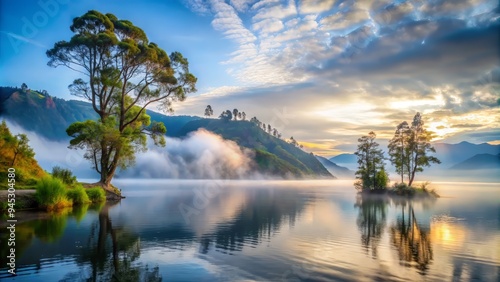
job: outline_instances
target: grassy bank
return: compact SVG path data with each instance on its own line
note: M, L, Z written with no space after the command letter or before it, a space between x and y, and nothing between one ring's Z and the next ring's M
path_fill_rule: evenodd
M30 209L36 208L48 211L58 210L63 208L83 205L91 203L106 202L106 193L102 188L96 187L84 188L81 183L73 183L72 185L68 185L58 178L51 176L46 176L36 182L34 193L25 193L29 191L22 193L16 192L16 202L14 208L15 210ZM9 207L6 201L2 200L0 203L0 210L7 210Z

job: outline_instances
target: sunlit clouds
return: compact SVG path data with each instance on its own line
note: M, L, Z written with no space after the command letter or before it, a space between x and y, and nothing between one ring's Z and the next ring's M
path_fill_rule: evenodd
M309 150L322 155L333 155L354 145L358 137L373 130L383 139L390 138L397 124L405 120L410 122L416 112L421 112L429 129L435 132L434 140L455 141L462 139L474 142L495 142L500 129L499 125L500 74L498 66L498 53L499 35L495 31L500 23L496 1L338 1L328 0L304 1L274 0L252 1L210 1L186 1L195 13L197 4L201 3L212 12L205 16L213 18L212 25L223 33L227 41L237 43L236 48L223 63L227 74L247 87L231 90L226 88L208 90L207 93L224 92L225 99L210 99L203 94L194 98L189 107L178 106L179 113L190 113L211 103L217 107L246 107L251 116L256 115L264 122L270 122L272 109L281 106L287 107L293 115L284 135L292 135ZM467 134L477 130L494 133L472 140ZM323 140L336 140L337 148ZM260 106L248 105L252 100Z

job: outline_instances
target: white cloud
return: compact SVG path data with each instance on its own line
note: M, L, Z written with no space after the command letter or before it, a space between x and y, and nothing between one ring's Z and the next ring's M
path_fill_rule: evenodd
M288 3L284 4L285 5L278 4L270 6L266 6L264 7L259 9L257 13L253 18L254 21L260 20L268 18L272 18L283 19L288 17L297 15L297 8L295 4L295 1L291 0L289 0Z
M264 19L264 20L257 22L253 24L253 30L258 31L265 34L266 33L270 33L277 32L283 29L285 27L284 26L281 20L277 19Z
M335 0L308 0L306 1L301 1L300 10L300 12L305 14L314 13L320 13L329 11L332 7L335 2Z
M238 11L240 12L244 12L249 8L252 3L257 2L254 0L230 0L231 5Z

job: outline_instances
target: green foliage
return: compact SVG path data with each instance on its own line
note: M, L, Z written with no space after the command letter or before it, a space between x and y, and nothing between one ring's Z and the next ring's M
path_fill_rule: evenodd
M391 189L390 192L394 195L409 197L431 197L438 198L439 196L435 189L430 189L428 188L429 182L423 182L425 183L421 183L419 187L413 187L408 185L404 183L395 183Z
M424 167L429 167L433 163L442 163L436 157L427 155L430 152L436 152L430 141L433 136L433 132L427 131L424 127L424 122L419 112L414 117L410 127L407 122L402 122L397 128L394 136L389 143L389 151L390 159L396 168L396 172L401 175L401 182L404 182L404 175L406 174L409 187L414 182L416 172L422 172Z
M92 203L96 203L105 201L106 199L105 192L102 188L98 187L93 187L95 188L89 188L85 190L87 194L89 199Z
M0 183L7 183L8 172L10 168L14 169L16 189L31 188L35 185L37 180L41 177L45 175L45 173L34 158L34 153L28 144L28 139L26 135L20 134L16 136L12 135L5 121L0 122L0 171L5 172L0 174ZM8 189L7 185L1 185L2 189Z
M305 175L301 171L289 163L279 158L275 155L268 152L264 150L257 149L255 152L255 160L258 166L259 171L263 173L267 173L273 175L277 175L285 177L290 176L299 177Z
M87 149L85 157L91 161L95 169L101 176L100 182L108 187L118 166L124 169L134 163L136 152L146 150L146 135L151 136L155 144L164 145L165 126L158 124L151 125L150 117L146 113L146 107L154 103L167 111L172 111L172 102L184 100L187 93L195 92L197 79L189 70L188 60L179 52L173 52L169 55L155 43L149 41L144 31L127 20L121 20L112 14L105 14L92 10L79 17L75 17L70 28L74 34L69 41L59 41L46 53L49 58L48 66L61 66L86 70L85 75L89 76L91 80L76 79L70 87L71 94L88 100L99 117L96 121L72 124L67 130L72 139L70 144L74 148L83 148Z
M68 169L64 169L58 166L54 166L52 170L52 173L51 173L53 177L61 179L66 185L72 185L76 183L76 176L73 176L73 173Z
M67 190L66 194L67 198L73 202L73 204L81 204L90 203L90 200L85 190L81 185L77 185L76 187L67 189Z
M39 206L50 210L56 209L72 205L71 201L67 197L66 192L66 188L63 182L59 179L51 177L44 177L37 182L36 189L35 197Z
M358 148L355 154L358 158L358 169L356 172L356 178L361 180L355 183L355 188L364 191L385 190L388 182L388 177L385 171L383 151L378 148L379 144L375 141L376 135L374 132L370 132L367 136L363 136L358 139Z
M36 155L35 154L32 148L28 145L29 141L27 135L23 134L19 134L15 136L13 146L14 152L14 156L12 161L11 166L14 166L17 158L19 156L26 158L32 158Z

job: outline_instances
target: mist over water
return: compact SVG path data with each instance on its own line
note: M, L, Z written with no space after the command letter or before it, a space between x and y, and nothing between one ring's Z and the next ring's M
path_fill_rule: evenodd
M200 128L182 139L166 137L166 146L161 148L148 141L148 151L136 154L136 164L124 171L118 171L117 176L129 178L171 178L194 179L223 179L227 178L236 179L261 177L253 171L254 165L251 150L241 148L233 141L225 140L220 136ZM98 178L98 174L91 168L91 163L83 157L84 150L68 149L69 141L55 141L49 140L10 121L6 121L13 135L23 133L28 136L30 145L36 153L35 157L42 168L50 172L54 166L71 169L78 178Z
M126 171L121 172L119 176L146 178L175 178L190 179L195 178L210 179L233 178L247 178L253 176L252 167L254 167L252 156L252 151L248 149L242 149L234 142L229 140L225 140L220 136L203 129L190 133L185 139L167 138L167 147L163 147L150 146L148 151L137 156L135 167Z

